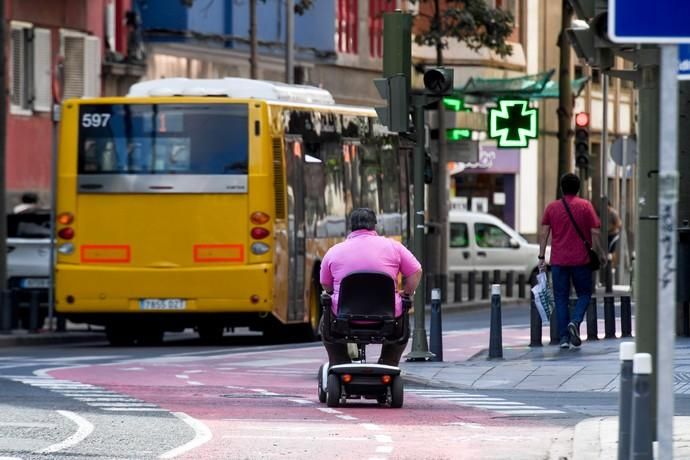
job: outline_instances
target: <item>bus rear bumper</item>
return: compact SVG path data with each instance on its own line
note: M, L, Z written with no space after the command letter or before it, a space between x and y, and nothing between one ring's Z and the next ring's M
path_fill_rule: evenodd
M272 264L262 264L227 267L211 267L183 269L173 268L122 268L60 265L56 269L56 311L63 314L127 313L132 314L168 313L172 314L221 313L270 313L273 308L272 291L273 271Z

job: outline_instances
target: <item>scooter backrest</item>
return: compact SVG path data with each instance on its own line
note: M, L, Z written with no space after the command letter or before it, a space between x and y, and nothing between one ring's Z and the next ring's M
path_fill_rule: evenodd
M395 282L388 274L377 272L354 272L345 277L340 285L338 304L338 315L369 315L385 317L395 317Z

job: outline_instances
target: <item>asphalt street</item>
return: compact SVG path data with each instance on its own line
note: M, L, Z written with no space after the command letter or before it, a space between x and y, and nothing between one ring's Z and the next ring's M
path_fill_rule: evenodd
M110 348L104 341L77 345L0 348L0 459L147 459L152 458L249 459L361 458L366 459L528 459L557 458L570 428L586 417L616 414L618 396L614 393L528 391L426 387L407 384L403 409L382 408L369 401L354 401L336 409L320 404L316 396L316 372L326 355L319 343L274 343L254 334L228 335L221 346L205 347L191 334L169 335L162 347ZM476 350L485 346L488 311L482 310L447 312L444 318L446 347L466 358L475 352L453 348L455 338L477 341ZM507 330L520 330L528 324L524 307L506 307L502 313ZM690 398L677 397L677 414L690 415Z

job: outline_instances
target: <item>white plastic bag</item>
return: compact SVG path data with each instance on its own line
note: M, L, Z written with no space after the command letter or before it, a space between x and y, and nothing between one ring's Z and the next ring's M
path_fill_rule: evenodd
M533 295L534 293L535 303L543 323L548 322L555 307L555 304L552 290L546 272L540 272L537 276L537 284L532 289Z

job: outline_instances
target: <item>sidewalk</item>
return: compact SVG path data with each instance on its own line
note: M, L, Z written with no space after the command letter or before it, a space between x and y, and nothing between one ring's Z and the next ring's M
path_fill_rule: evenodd
M36 332L30 332L24 329L18 330L12 330L11 333L0 332L0 348L6 347L44 345L101 341L105 339L104 329L99 327L88 328L85 324L75 324L68 322L66 332L60 332L50 331L47 329L42 329Z
M444 338L444 352L445 362L403 362L401 366L407 382L442 388L473 389L505 389L553 392L614 392L618 390L620 364L619 357L619 343L635 339L602 339L595 341L584 340L581 347L562 351L559 347L547 345L549 339L544 334L545 346L532 348L522 345L504 346L503 359L488 360L488 351L484 349L472 355L463 355L462 350L451 348L459 343L467 344L448 333ZM570 434L551 440L554 460L600 460L617 458L617 417L603 416L583 420L570 430ZM677 337L674 366L676 394L690 394L690 338ZM675 458L690 458L690 417L676 416L674 426L674 438ZM526 343L524 328L504 328L504 343ZM481 331L483 346L488 344L488 331Z

